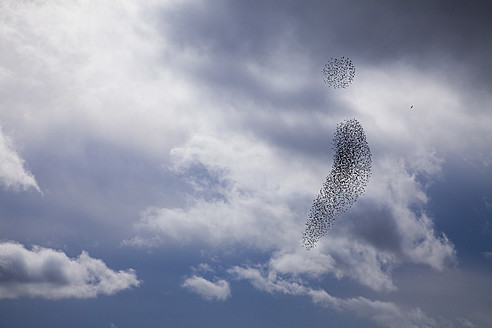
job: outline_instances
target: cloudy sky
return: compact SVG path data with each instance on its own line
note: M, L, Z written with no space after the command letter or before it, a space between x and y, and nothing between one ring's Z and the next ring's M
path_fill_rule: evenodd
M0 327L13 327L388 327L476 328L492 326L492 40L491 5L485 1L264 1L126 0L122 1L48 0L5 0L0 3ZM312 203L332 168L332 140L338 123L354 118L363 126L372 154L372 174L364 195L336 221L332 229L309 251L302 247L302 235ZM335 89L323 83L322 69L329 59L349 56L357 70L350 87Z

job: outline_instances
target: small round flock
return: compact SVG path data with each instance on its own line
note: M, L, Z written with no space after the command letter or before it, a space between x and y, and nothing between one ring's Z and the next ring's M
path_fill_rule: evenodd
M339 58L331 58L322 70L324 82L329 86L335 88L345 88L349 86L352 82L355 76L355 67L350 59L345 57Z

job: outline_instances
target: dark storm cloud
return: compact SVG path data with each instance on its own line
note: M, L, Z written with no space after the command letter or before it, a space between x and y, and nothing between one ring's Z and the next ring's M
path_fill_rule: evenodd
M375 1L311 1L307 2L287 1L252 2L246 1L214 2L214 6L198 6L191 4L180 6L162 18L171 28L171 37L185 49L193 48L200 52L206 52L221 59L217 67L224 65L224 57L230 57L232 62L251 59L260 63L265 62L272 50L282 42L290 42L293 49L311 54L314 65L323 65L330 57L351 56L356 61L364 61L376 64L383 64L390 60L406 59L428 68L446 63L448 58L475 71L476 79L487 80L492 70L491 46L488 40L492 32L492 26L489 22L492 4L484 1L469 1L465 4L460 1ZM232 71L228 78L235 76ZM226 60L224 68L229 68ZM248 81L235 81L244 84ZM287 33L289 38L282 37Z
M247 117L243 120L250 131L251 131L272 145L277 147L311 156L317 158L321 157L329 160L332 153L330 146L326 141L332 139L332 131L329 131L323 123L319 121L305 120L300 116L294 116L295 124L291 122L287 122L278 116L251 116Z
M226 96L239 94L243 96L250 97L259 102L271 103L285 110L302 105L304 110L322 105L324 96L316 74L319 68L312 68L312 83L287 91L275 89L264 80L252 74L247 65L252 64L265 71L275 69L275 64L284 62L283 58L275 58L275 54L280 55L278 49L286 44L292 45L290 37L291 18L279 11L275 3L243 2L232 3L221 1L211 6L204 6L193 4L184 4L162 14L161 22L165 25L166 37L171 39L184 54L191 54L199 57L200 61L188 63L182 68L195 80L203 82L204 86L212 87ZM294 73L298 68L293 61L291 68Z
M353 236L356 240L362 240L382 251L388 251L395 254L400 255L402 250L402 246L401 242L403 238L399 230L394 217L389 208L375 208L366 203L367 204L362 205L363 210L356 211L353 215L348 214L346 219L343 221L341 230L348 234Z
M297 129L284 125L281 119L271 123L268 118L277 113L297 112L311 115L321 112L340 113L346 109L333 102L323 84L320 71L330 57L350 56L354 64L387 65L395 61L409 63L423 69L436 69L450 62L459 63L461 67L447 67L447 74L455 74L454 82L467 83L469 79L477 79L489 69L474 71L474 67L491 61L483 49L476 46L489 47L486 36L492 33L486 12L492 6L473 1L463 6L454 1L424 1L402 2L378 1L312 1L308 2L286 1L253 2L247 1L219 1L210 6L193 3L180 4L159 14L162 32L180 51L177 55L192 59L181 61L177 58L163 58L164 61L176 62L185 76L216 96L227 100L239 116L231 116L228 124L238 129L251 130L260 137L274 145L306 153L314 154L323 141L310 130ZM296 87L278 88L267 79L271 72L283 77L286 82L298 83ZM461 74L464 66L476 74L472 77ZM310 61L295 61L296 54L301 54ZM251 64L264 75L258 75L250 70ZM298 68L302 67L303 76L296 75ZM259 115L266 112L270 115Z
M178 5L171 9L166 8L161 21L169 31L169 36L172 40L186 49L191 47L206 52L220 52L227 55L236 56L240 55L249 57L254 56L260 61L269 55L268 51L280 41L276 37L282 32L289 22L275 2L260 2L238 1L234 2L222 1L216 1L212 7L206 4L187 3Z
M444 55L440 61L449 56L461 64L469 64L477 68L485 64L490 71L491 58L486 54L491 52L488 37L492 31L489 19L492 9L492 4L482 1L470 1L465 4L461 1L379 1L312 1L308 3L297 3L293 1L283 7L296 18L299 34L298 38L303 44L317 47L317 53L327 52L331 56L330 49L336 48L343 55L356 56L361 60L379 63L400 58L408 59L416 55L421 58L421 64L425 65L430 56Z

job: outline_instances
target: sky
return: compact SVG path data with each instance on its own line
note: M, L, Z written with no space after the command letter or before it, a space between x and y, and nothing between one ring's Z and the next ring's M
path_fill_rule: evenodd
M484 328L492 326L492 41L492 3L481 1L368 1L118 0L3 0L0 4L0 327L251 327ZM313 201L331 170L334 156L332 141L338 124L354 118L362 125L372 156L372 172L364 193L344 214L337 216L332 227L310 251L302 246L302 236ZM350 58L356 70L353 82L345 88L332 88L323 82L322 68L331 58Z

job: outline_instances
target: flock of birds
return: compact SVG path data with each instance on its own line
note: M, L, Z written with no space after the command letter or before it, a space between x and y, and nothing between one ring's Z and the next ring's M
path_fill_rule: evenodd
M355 67L350 59L345 57L339 58L331 58L322 70L324 77L324 82L330 86L334 88L345 88L349 86L352 82L355 76Z
M363 193L371 175L372 162L370 149L362 125L355 119L349 119L338 124L333 140L333 148L334 152L332 169L321 189L314 201L308 217L305 230L302 235L303 246L308 250L315 247L320 238L326 234L333 224L336 217L348 210ZM325 76L324 81L335 88L348 86L352 81L355 75L355 69L350 59L343 57L339 59L332 59L325 66L322 71Z

